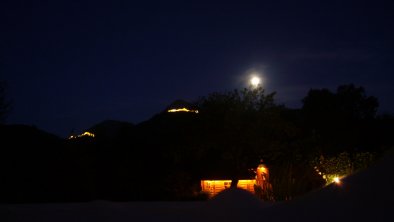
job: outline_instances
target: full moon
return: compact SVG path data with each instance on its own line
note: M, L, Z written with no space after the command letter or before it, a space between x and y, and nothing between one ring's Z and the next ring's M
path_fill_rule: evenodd
M250 82L253 87L257 87L260 83L261 82L260 78L259 78L255 76L256 77L252 77L250 80Z

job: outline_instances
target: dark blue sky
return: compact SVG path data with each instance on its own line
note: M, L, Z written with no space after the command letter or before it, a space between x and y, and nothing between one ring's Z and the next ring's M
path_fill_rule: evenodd
M8 95L13 100L14 108L8 119L8 123L20 123L32 125L60 136L66 136L73 128L78 132L106 119L113 119L139 123L161 111L175 99L193 100L212 92L244 87L248 73L253 70L260 72L264 79L264 89L277 92L277 101L291 107L300 107L302 99L310 88L329 88L334 90L340 84L353 83L366 89L367 94L379 97L381 112L394 112L394 71L394 1L239 1L234 3L211 1L156 1L137 4L133 1L13 1L1 4L0 80L8 81Z

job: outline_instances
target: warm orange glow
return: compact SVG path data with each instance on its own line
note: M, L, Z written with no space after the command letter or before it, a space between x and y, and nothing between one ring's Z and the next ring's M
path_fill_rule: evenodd
M336 184L340 184L341 182L339 177L335 177L333 180Z
M246 190L253 194L257 194L255 188L260 187L262 192L272 192L272 187L269 181L269 170L264 164L260 164L255 171L256 175L255 179L239 179L237 182L237 188ZM208 194L210 198L216 195L220 192L226 189L231 187L232 180L201 180L201 187L202 191Z
M248 191L254 194L255 192L254 187L256 183L256 180L254 179L251 179L247 180L239 180L237 186L237 188L243 189Z
M216 195L222 191L228 188L230 188L232 180L201 180L201 185L202 191L208 193L209 197L212 197Z
M171 109L167 111L171 113L176 112L190 112L197 113L200 111L196 110L190 110L186 108L182 108L178 109Z
M257 169L258 173L268 173L268 169L265 167L263 166L265 165L260 164Z
M208 194L210 198L216 195L222 191L226 189L231 187L232 180L201 180L201 185L202 191L208 193ZM256 180L252 179L247 179L249 180L238 180L237 188L243 189L248 191L254 194L254 185L256 184Z

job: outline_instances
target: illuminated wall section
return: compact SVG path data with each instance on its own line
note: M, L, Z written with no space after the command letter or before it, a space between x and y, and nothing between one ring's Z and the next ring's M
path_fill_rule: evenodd
M208 194L210 198L216 195L222 191L228 188L230 188L232 180L201 180L201 185L202 191L208 193ZM238 180L237 188L243 189L248 191L254 194L255 193L254 188L254 186L256 182L256 180L252 179L250 180Z
M201 180L201 185L202 191L208 193L208 194L210 198L216 195L225 189L230 188L231 184L231 180Z
M256 184L256 180L252 179L253 180L239 180L237 186L237 188L243 189L248 191L254 194L255 193L254 186Z

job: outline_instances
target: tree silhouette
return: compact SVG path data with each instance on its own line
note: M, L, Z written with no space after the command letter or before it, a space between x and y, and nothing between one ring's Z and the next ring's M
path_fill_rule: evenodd
M303 100L303 106L302 108L307 118L311 122L321 121L330 122L334 121L335 122L339 121L367 119L374 118L376 114L379 104L377 98L371 96L367 96L363 87L355 87L352 83L347 85L342 85L338 87L336 93L333 93L327 89L311 89Z
M344 117L352 119L370 119L375 117L379 104L377 98L372 96L367 96L363 87L356 87L352 84L347 85L342 85L338 87L336 95L337 99L337 109Z
M283 107L276 105L274 101L274 97L275 93L266 94L263 88L246 88L242 90L235 90L223 93L213 93L205 97L201 98L199 102L201 131L203 133L202 137L203 147L209 151L211 159L205 162L213 161L212 167L221 167L235 178L245 174L246 169L257 166L259 158L262 154L267 155L265 151L274 147L274 141L283 131L276 128L283 125L280 119L280 111Z
M368 135L369 124L375 118L378 106L378 99L372 96L367 96L363 87L357 87L352 84L338 86L335 94L327 89L314 89L310 90L307 96L303 100L303 104L302 111L305 124L315 138L319 141L321 149L327 152L337 153L345 149L349 150L356 149L366 145L362 143L366 137L361 135Z

